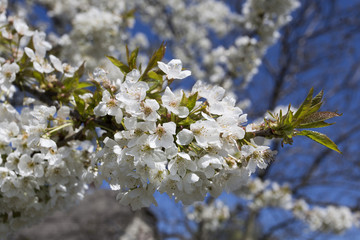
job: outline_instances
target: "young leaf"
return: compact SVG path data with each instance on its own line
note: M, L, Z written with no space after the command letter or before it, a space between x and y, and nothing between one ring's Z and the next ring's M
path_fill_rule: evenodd
M195 107L198 95L198 92L196 92L196 93L190 96L189 96L188 100L187 105L186 105L190 112L194 107Z
M147 72L149 73L147 74L149 78L150 77L152 79L154 79L158 81L162 81L162 77L163 76L159 75L153 71L149 71L151 72Z
M129 61L128 59L128 64L131 70L134 69L136 69L136 63L139 50L139 48L136 48L131 54Z
M128 45L125 46L126 52L127 61L129 64L130 60L130 55L128 47Z
M286 125L292 126L293 114L294 113L290 110L291 106L292 105L289 105L287 114L284 116L285 120L284 121Z
M329 126L335 124L333 123L327 123L323 121L318 121L320 122L316 122L301 124L298 126L296 127L299 128L320 128Z
M180 102L180 106L187 106L189 99L190 98L187 98L185 93L183 92L181 101Z
M78 84L79 80L79 78L74 75L73 77L67 78L63 81L63 83L65 87L66 90L70 91L74 89L75 89Z
M321 107L323 102L320 102L316 104L312 106L311 106L307 113L307 115L309 115L318 111Z
M323 112L316 112L306 117L306 118L301 122L305 124L307 123L311 123L316 122L323 121L336 117L340 116L343 114L339 114L335 112L325 111Z
M312 99L311 106L314 106L318 104L319 102L320 104L323 97L323 93L324 93L322 89L316 96Z
M297 122L298 121L303 117L305 116L311 106L312 101L312 97L314 89L312 87L308 94L306 98L296 112L294 116Z
M84 61L75 72L74 75L74 77L81 78L85 71L85 61Z
M150 59L148 64L143 74L144 77L150 70L156 66L158 61L162 60L162 59L165 54L165 47L164 43L162 43L157 51L155 51L155 52Z
M324 134L317 132L308 130L304 130L296 134L299 135L305 136L327 147L331 149L340 153L341 153L336 144L329 138Z
M122 73L126 74L130 72L131 71L130 68L119 60L111 56L107 56L108 59L116 66L120 69Z
M196 122L196 120L192 119L189 117L187 117L187 118L179 122L178 121L178 125L182 126L186 126L191 125L191 124Z
M77 89L80 89L88 87L93 86L93 84L89 82L81 82L77 85Z
M78 95L74 95L74 97L76 104L76 108L81 115L84 115L85 108L85 104L84 100L79 97Z

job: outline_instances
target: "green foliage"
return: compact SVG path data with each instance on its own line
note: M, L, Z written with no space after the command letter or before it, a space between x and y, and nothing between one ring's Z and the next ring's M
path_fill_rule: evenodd
M157 62L160 61L161 61L165 54L165 50L166 48L163 42L157 50L156 50L150 59L148 64L140 79L141 79L148 74L149 70L150 71L157 66Z
M113 64L119 68L122 73L126 74L130 72L131 71L129 67L130 66L128 66L119 60L114 57L110 56L107 56L107 57Z
M180 103L180 106L186 106L189 110L189 112L195 107L198 95L198 92L194 93L196 94L191 95L188 97L186 97L186 95L183 91L183 95Z
M262 130L271 130L271 134L265 136L269 138L282 138L284 144L292 144L292 138L297 135L305 136L337 152L341 153L336 144L323 134L315 131L305 130L300 131L297 129L312 128L320 128L329 126L335 124L326 122L324 121L342 115L335 112L328 111L320 112L319 110L324 102L322 101L323 95L323 91L320 92L313 98L313 88L312 88L303 102L295 113L290 110L291 105L289 105L287 113L283 115L281 110L278 116L271 113L268 113L276 120L274 121L265 119L265 128Z
M314 131L306 130L304 130L296 134L299 135L305 136L327 147L331 149L340 153L341 153L336 144L329 138L324 134Z

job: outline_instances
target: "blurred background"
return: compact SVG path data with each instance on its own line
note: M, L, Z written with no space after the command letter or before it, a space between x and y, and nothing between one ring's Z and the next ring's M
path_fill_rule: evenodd
M344 115L335 119L336 125L320 130L331 138L340 147L342 155L300 136L295 138L292 146L283 146L277 141L266 142L279 153L269 167L254 174L254 180L286 187L287 194L294 200L304 200L310 208L318 207L322 208L346 206L356 217L360 211L360 150L359 145L360 131L360 0L287 1L283 0L259 1L224 0L178 1L152 0L136 1L99 1L83 0L74 2L69 0L58 1L46 0L17 1L12 0L8 2L10 14L19 15L27 19L29 24L46 32L51 43L55 46L52 51L69 63L79 66L84 59L89 73L97 66L111 67L105 56L110 55L123 59L126 44L131 50L140 47L139 61L146 64L150 55L165 40L167 47L164 63L176 57L181 59L185 68L192 71L192 78L173 83L175 87L188 89L199 79L222 86L237 96L239 105L248 116L249 123L262 120L268 110L275 112L291 103L296 108L313 86L316 92L325 90L323 111L336 111ZM74 223L82 226L76 228L64 227L62 233L40 236L37 228L45 229L43 224L13 236L13 239L55 239L55 235L68 239L272 239L360 239L360 230L355 227L335 232L324 227L314 228L311 221L302 221L287 209L276 204L254 208L251 201L242 193L233 194L225 193L218 198L227 206L228 212L214 225L208 227L206 218L196 220L188 213L196 211L196 206L188 208L164 195L156 194L159 206L134 213L117 205L111 205L111 211L94 211L108 205L102 198L113 198L112 194L94 193L103 197L93 197L79 207L86 209L78 212L73 219ZM131 235L130 227L137 217L148 235ZM55 221L45 221L45 225L52 223L54 228L70 214L58 214ZM82 222L78 219L90 219L94 212L105 224L91 220ZM202 206L208 207L217 201L209 197ZM143 227L135 227L137 234ZM94 229L101 235L94 235Z

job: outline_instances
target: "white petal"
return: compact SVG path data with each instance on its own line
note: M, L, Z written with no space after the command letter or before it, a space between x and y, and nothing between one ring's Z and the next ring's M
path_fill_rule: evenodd
M183 79L191 75L191 71L188 70L184 70L183 72L182 70L178 76L178 79Z
M99 105L94 108L94 114L97 116L105 116L107 114L108 108L109 107L107 107L105 102L100 102Z
M39 145L40 146L46 148L58 149L57 148L57 147L56 143L52 140L50 139L40 138Z
M176 143L178 143L180 145L187 145L192 141L194 136L192 131L191 131L187 129L185 129L181 130L177 135L177 138Z
M181 118L186 118L189 114L189 109L187 107L183 106L182 106L178 108L178 116Z
M198 176L194 173L188 173L184 178L185 181L189 183L194 183L198 181L200 179L199 176Z
M158 61L157 64L158 62L158 67L166 74L170 73L169 72L169 68L168 65L162 62Z
M34 61L36 57L34 51L31 49L27 47L24 48L26 55L30 58L31 58L32 61Z
M50 58L51 62L57 71L62 72L63 72L63 69L61 61L56 57L52 55L50 55Z
M166 122L168 123L164 123L163 126L165 128L166 132L172 134L173 136L176 132L176 124L173 122Z

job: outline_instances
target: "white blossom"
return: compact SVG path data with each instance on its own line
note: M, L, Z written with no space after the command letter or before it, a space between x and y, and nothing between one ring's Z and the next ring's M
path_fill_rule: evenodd
M167 79L182 79L187 77L191 75L191 71L187 70L182 71L182 64L181 60L177 59L172 59L168 64L158 61L158 65L161 70L166 74Z

